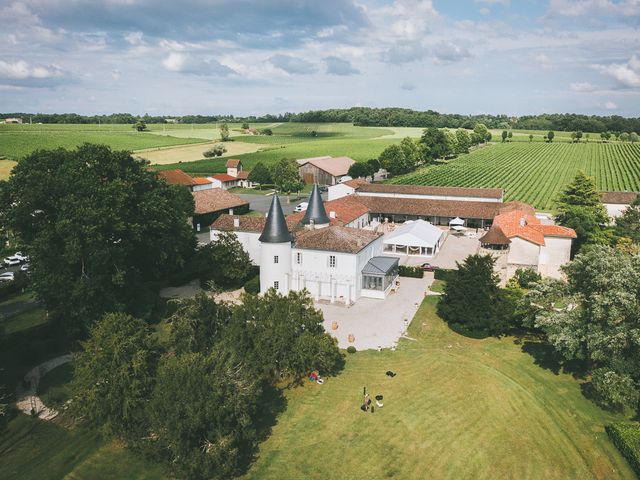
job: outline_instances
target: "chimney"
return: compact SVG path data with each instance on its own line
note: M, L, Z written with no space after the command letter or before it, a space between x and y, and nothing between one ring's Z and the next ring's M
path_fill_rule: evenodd
M314 229L315 225L315 221L314 219L310 219L309 223L309 227L312 231Z
M336 212L334 211L330 211L329 213L329 217L335 219L336 217Z
M234 217L233 222L234 229L235 228L239 228L240 226L240 218L238 217Z
M526 221L524 217L521 217L519 222L521 227L524 227L526 225Z
M229 211L229 215L233 215L234 213L234 212L233 208L230 208Z

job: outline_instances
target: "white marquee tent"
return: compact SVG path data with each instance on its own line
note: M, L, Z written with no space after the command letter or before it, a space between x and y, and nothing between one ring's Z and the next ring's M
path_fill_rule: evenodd
M422 220L416 220L414 221L407 221L385 236L383 240L385 251L392 253L397 253L420 256L432 256L436 254L441 245L444 240L444 232L429 222Z
M452 226L463 226L465 222L464 220L458 217L455 218L449 221L449 225Z

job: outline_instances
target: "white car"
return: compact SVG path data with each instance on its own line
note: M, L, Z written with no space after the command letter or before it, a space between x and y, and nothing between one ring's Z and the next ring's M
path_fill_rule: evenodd
M20 271L21 271L25 272L29 270L29 265L30 264L26 263L24 264L20 267Z
M22 261L22 260L14 256L12 256L4 259L4 262L5 266L9 267L18 265L23 262Z
M0 275L0 282L11 281L13 281L15 277L14 272L6 272L1 274Z
M295 207L294 212L298 213L301 212L306 211L308 207L308 202L302 202Z

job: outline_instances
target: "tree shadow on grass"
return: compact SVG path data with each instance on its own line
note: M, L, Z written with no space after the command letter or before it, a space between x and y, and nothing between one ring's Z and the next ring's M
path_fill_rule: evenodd
M577 379L583 379L587 377L588 367L585 361L579 360L567 360L559 353L555 349L552 345L540 340L524 340L521 345L522 351L532 356L535 364L542 368L550 371L557 375L561 372L570 374Z
M246 442L240 449L240 459L239 457L237 476L246 474L256 459L259 445L263 442L271 435L272 429L277 423L278 416L286 410L287 402L283 389L264 383L263 390L258 400L258 410L253 420L253 427L256 433L256 442Z

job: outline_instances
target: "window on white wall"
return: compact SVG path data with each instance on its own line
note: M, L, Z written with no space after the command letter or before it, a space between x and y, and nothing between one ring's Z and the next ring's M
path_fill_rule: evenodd
M296 264L302 264L302 254L301 252L297 252L296 255Z
M274 281L274 287L277 291L279 288L279 281Z
M335 268L336 266L336 256L332 255L330 255L329 258L329 267L331 268Z
M274 264L278 264L279 262L279 256L274 256Z

